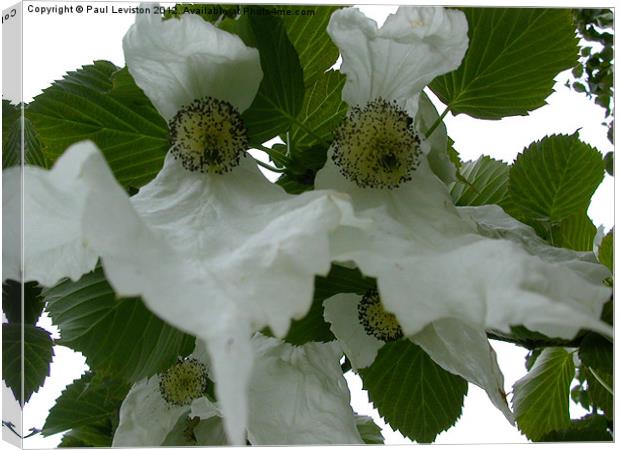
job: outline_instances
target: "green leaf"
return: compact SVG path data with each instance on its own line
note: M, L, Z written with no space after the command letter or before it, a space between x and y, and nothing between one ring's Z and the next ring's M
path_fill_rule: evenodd
M506 202L508 195L509 168L508 164L494 159L488 156L481 156L475 161L468 161L462 164L459 170L462 176L466 179L469 184L457 181L451 189L451 195L456 205L461 206L478 206L488 204L496 204L501 205Z
M523 115L545 104L545 100L552 92L555 76L562 71L573 67L577 61L578 46L571 11L567 9L515 8L462 8L465 13L469 27L469 46L463 61L458 69L434 80L429 87L448 106L453 114L465 113L473 117L484 119L499 119L506 116Z
M592 196L604 176L604 166L601 155L597 150L579 140L577 135L553 135L534 142L518 156L510 170L509 192L511 199L515 206L530 218L554 222L567 218L572 215L585 212Z
M341 99L341 92L347 77L336 71L330 71L315 78L315 80L306 90L303 105L297 119L298 124L294 124L289 131L288 139L284 139L291 147L291 157L303 157L303 150L319 143L331 143L333 131L344 118L348 107ZM303 127L298 125L303 123Z
M575 379L578 380L578 384L577 384L571 388L571 398L575 403L579 405L586 410L590 410L590 397L587 391L584 386L585 379L585 375L582 375L584 371L577 369L577 375Z
M542 352L543 348L537 348L529 351L528 355L526 355L525 362L525 366L528 371L529 372L532 368L535 362L538 357Z
M608 419L613 420L613 411L614 397L609 389L613 390L613 375L610 373L606 373L591 368L587 368L585 373L585 377L587 381L588 387L587 391L590 397L591 405L596 408L601 410Z
M65 281L44 292L50 316L62 333L60 343L84 354L91 369L133 382L163 371L175 362L178 356L185 356L193 350L194 338L183 333L164 322L148 310L139 298L117 299L113 290L106 280L102 270L98 268L93 272L85 275L77 282Z
M3 113L2 120L3 124L2 149L2 168L5 169L12 166L20 164L21 160L22 135L21 106L14 106L8 101L3 99L2 104ZM48 167L48 162L41 149L41 145L31 122L28 118L24 117L23 125L24 137L24 155L26 164Z
M570 426L569 406L569 395L570 385L575 373L575 368L572 354L561 348L550 347L543 350L529 373L515 383L513 390L513 408L519 429L531 440L538 441L549 432L566 428Z
M384 438L381 432L381 428L375 423L371 417L359 415L356 414L355 417L356 426L361 437L365 444L378 445L384 444Z
M332 13L342 7L336 6L313 6L303 5L299 6L285 5L286 10L290 10L293 14L281 16L289 38L298 55L303 71L305 85L310 86L314 83L315 79L335 64L339 56L339 50L331 40L326 30Z
M596 228L585 212L582 212L571 216L561 221L560 225L553 233L555 245L571 249L578 251L592 251L594 240L596 233Z
M111 378L105 378L88 372L79 379L75 381L65 389L50 410L42 430L43 437L67 430L80 428L86 426L97 426L108 421L117 422L118 410L129 389L129 385ZM80 440L87 441L83 433L88 430L82 430L82 437L73 435Z
M304 87L303 72L295 49L289 40L284 26L281 19L277 17L260 15L250 17L250 22L260 56L261 67L264 75L256 97L250 108L243 113L243 118L247 128L250 144L260 144L287 131L302 107L304 96Z
M22 323L22 283L12 280L7 280L2 286L2 309L9 323ZM41 315L44 305L41 295L41 289L36 282L28 282L23 285L23 303L24 313L23 322L26 324L35 325Z
M256 41L249 16L247 15L242 15L238 17L230 17L225 19L219 24L219 28L230 33L235 34L240 37L246 46L256 48Z
M613 272L613 229L608 233L607 233L600 244L598 256L599 262L603 264Z
M540 441L545 442L604 442L613 440L613 436L608 430L607 419L601 415L592 414L572 421L569 427L564 429L551 432L541 438Z
M111 447L115 428L112 427L111 420L103 420L100 424L88 425L77 427L64 434L59 446L60 447Z
M288 144L283 160L274 162L286 167L286 171L280 178L277 183L290 193L296 194L313 189L316 172L324 166L327 156L328 146L332 139L333 132L342 120L346 114L347 106L341 99L341 92L345 77L338 72L331 71L317 77L311 87L306 90L303 106L289 132L281 137Z
M19 122L21 114L20 108L4 98L2 101L2 168L4 169L19 164L21 156L20 155L20 145L16 146L13 140L12 131L16 123L19 131Z
M611 176L615 175L614 174L614 153L615 152L611 151L606 153L604 157L605 165L605 169L607 173Z
M595 333L589 332L582 340L579 349L579 357L582 363L600 373L605 374L613 374L613 344L606 339Z
M323 319L323 304L324 298L315 298L310 309L304 318L292 321L289 331L284 339L284 341L297 346L303 345L309 342L328 342L334 340L335 338L330 329L329 324Z
M37 392L49 374L49 367L54 355L53 347L54 343L49 333L45 330L30 324L23 325L23 350L24 354L23 369L24 402L21 396L22 357L22 327L20 323L2 323L2 377L6 384L11 390L18 401L22 404L29 401L33 393Z
M314 181L314 175L306 179L297 175L293 175L284 173L275 183L283 188L286 192L290 194L297 195L302 193L313 189Z
M433 362L427 354L409 340L401 340L384 345L374 362L369 368L360 370L364 388L368 391L369 397L381 415L392 428L400 431L404 436L422 443L433 442L438 434L454 425L461 414L464 398L467 392L467 382L460 377L447 372Z
M458 170L462 166L462 162L460 158L460 156L458 152L454 147L454 140L447 136L447 150L449 159Z
M53 162L72 144L89 138L101 149L117 179L124 187L140 187L152 179L160 170L169 145L168 131L166 123L139 88L135 84L126 70L119 72L115 79L115 74L119 69L112 63L105 61L95 61L93 65L89 65L68 74L45 90L28 107L25 113L35 126L46 156Z
M358 269L350 269L336 264L332 264L330 271L327 277L315 277L315 297L326 299L339 293L351 293L364 294L371 289L376 289L376 279L364 276Z
M293 321L287 335L283 340L294 345L302 345L308 342L328 342L335 339L330 329L330 325L324 320L323 311L323 301L338 293L347 292L363 294L370 289L376 288L376 282L373 278L364 277L358 269L349 269L333 264L327 277L315 276L315 289L313 302L310 309L304 318Z
M15 105L6 99L2 99L2 148L4 149L6 145L6 141L8 137L9 131L10 129L17 120L19 120L21 114L21 110L19 106Z

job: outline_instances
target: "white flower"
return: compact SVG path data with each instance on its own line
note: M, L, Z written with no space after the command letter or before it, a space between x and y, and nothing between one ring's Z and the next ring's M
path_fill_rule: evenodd
M417 97L424 87L437 76L457 69L468 47L467 22L462 12L435 7L420 8L416 7L400 7L396 14L391 14L380 29L375 22L355 8L348 8L336 11L329 22L328 33L340 50L342 57L341 72L347 76L342 99L351 106L363 105L379 97L395 101L413 117L417 109Z
M598 320L604 302L609 299L610 290L601 283L608 273L599 263L582 261L584 256L564 249L561 258L546 257L555 252L540 239L532 246L526 242L534 231L510 218L514 237L483 232L483 218L489 219L491 228L497 225L480 209L475 217L455 208L446 186L430 170L426 155L428 148L414 116L420 90L436 76L457 68L466 50L467 26L463 13L441 9L401 7L381 28L353 8L334 12L327 30L343 56L342 71L348 76L342 97L350 106L350 113L341 126L329 151L327 165L317 174L316 187L333 189L351 195L356 215L375 222L375 230L341 227L330 237L334 261L356 264L365 275L377 278L378 294L369 293L361 304L366 328L358 322L359 296L339 295L325 302L325 316L356 369L370 365L383 343L378 338L397 338L402 333L423 348L439 365L486 389L493 403L512 421L512 416L503 396L503 378L485 334L487 328L509 333L512 325L521 325L552 337L571 339L583 327L611 336L612 328Z
M130 73L171 126L173 145L158 176L130 199L117 183L98 149L88 141L71 146L49 171L28 167L24 170L24 281L35 280L49 287L65 276L75 280L92 270L100 257L107 278L119 296L140 296L153 312L173 325L206 341L228 438L232 444L244 444L247 419L247 389L253 360L250 339L253 332L267 326L279 337L287 332L291 319L303 317L311 305L315 275L326 275L330 267L328 234L343 223L351 223L351 207L344 195L332 192L312 192L292 197L265 179L250 157L244 157L246 140L238 115L252 103L262 77L258 52L245 46L239 37L218 29L196 15L187 14L179 19L163 21L158 15L139 15L122 43ZM3 277L19 279L19 223L3 233L6 261ZM20 172L17 167L4 173L5 213L20 217Z
M362 440L356 427L354 414L350 405L350 395L339 362L341 351L336 343L311 343L298 347L256 334L252 340L252 348L255 355L255 361L248 393L249 407L248 440L254 445L274 445L361 444ZM166 393L161 381L167 374L152 377L138 382L131 389L120 408L120 421L113 440L113 446L140 446L183 445L184 441L175 441L171 433L180 420L181 430L188 427L188 419L199 418L202 422L193 425L198 445L224 445L228 444L221 432L221 412L218 406L203 395L194 397L192 401L180 406L168 403L164 398ZM206 354L198 349L193 356L195 365L209 366ZM177 439L184 437L182 433L178 433Z

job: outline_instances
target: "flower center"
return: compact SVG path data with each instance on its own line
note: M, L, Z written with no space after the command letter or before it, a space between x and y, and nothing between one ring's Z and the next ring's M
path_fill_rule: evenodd
M159 386L162 397L169 405L181 406L190 404L193 400L202 396L206 393L208 382L207 366L192 358L186 358L179 361L164 373L160 375L160 379Z
M182 164L187 170L221 174L229 171L238 164L241 157L249 147L246 128L237 109L227 102L210 97L206 97L194 101L180 110L171 120L169 124L172 143L172 153Z
M412 172L418 167L421 153L420 148L420 140L412 125L413 121L402 108L395 103L379 98L367 104L364 108L354 107L336 130L334 143L332 145L332 157L343 176L363 188L383 188L392 189L411 179Z
M385 342L394 341L400 339L403 335L402 331L397 319L394 314L386 312L382 305L380 297L376 289L370 289L363 297L358 306L358 317L360 322L368 335L373 336Z

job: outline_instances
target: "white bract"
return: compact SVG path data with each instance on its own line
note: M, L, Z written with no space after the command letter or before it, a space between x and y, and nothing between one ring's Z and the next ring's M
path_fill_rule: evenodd
M316 188L331 188L350 195L357 215L375 223L375 229L341 227L330 237L333 261L356 264L365 275L376 278L383 311L364 322L389 331L398 322L403 334L420 346L442 367L486 389L493 403L512 421L512 416L503 394L503 377L484 331L492 328L508 334L512 325L521 325L552 337L571 339L584 327L611 336L612 328L598 319L611 291L601 283L609 274L603 266L573 251L554 249L535 237L533 230L506 215L497 207L457 211L446 187L431 170L427 156L429 145L422 131L429 128L428 117L421 123L416 116L419 91L436 76L458 68L467 46L467 24L463 13L451 9L402 7L378 29L376 23L353 8L334 12L327 31L342 53L342 70L348 78L341 97L350 105L349 116L341 126L330 149L326 166L316 176ZM355 368L370 366L383 343L357 320L360 297L342 293L325 302L325 316ZM502 219L510 231L501 229L496 208L504 215ZM433 137L430 146L442 145ZM446 153L446 141L440 151Z
M244 444L247 421L247 391L253 360L250 338L253 332L269 326L275 335L284 336L292 319L304 317L312 302L315 275L326 275L330 269L329 233L353 218L346 196L333 192L311 192L295 197L265 179L242 146L247 139L240 128L238 115L251 104L263 77L257 50L245 46L239 37L226 32L190 13L165 22L158 15L139 15L124 39L123 46L129 71L173 129L173 145L158 176L131 198L118 184L98 149L91 142L76 143L61 156L50 171L29 167L24 170L24 281L35 280L48 287L67 276L74 280L93 269L99 257L111 286L119 296L141 296L149 309L169 323L206 341L219 401L230 443ZM20 279L19 229L17 224L4 233L5 257L4 278ZM20 216L19 188L21 171L17 168L4 172L4 214Z
M248 440L252 445L276 445L359 444L363 443L356 426L354 413L350 405L350 395L339 362L341 351L336 343L311 343L298 347L256 334L252 339L251 345L256 362L253 369L248 393L249 407ZM164 400L161 384L162 374L137 382L131 389L120 408L120 421L113 440L113 446L133 447L138 446L158 447L164 444L178 446L186 444L187 434L173 432L179 421L181 430L192 427L196 440L195 445L228 445L222 432L221 409L205 395L197 396L190 403L183 405L171 405ZM192 355L200 364L209 365L205 352L199 350ZM187 419L199 418L201 422L190 426Z

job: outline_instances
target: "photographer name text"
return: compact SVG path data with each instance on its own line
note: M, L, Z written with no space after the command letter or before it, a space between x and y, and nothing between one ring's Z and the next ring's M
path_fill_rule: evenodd
M151 14L152 12L151 8L147 7L122 6L114 5L94 5L90 4L42 6L37 6L30 4L27 8L27 12L43 15L84 14ZM164 7L158 7L158 9L164 10Z

